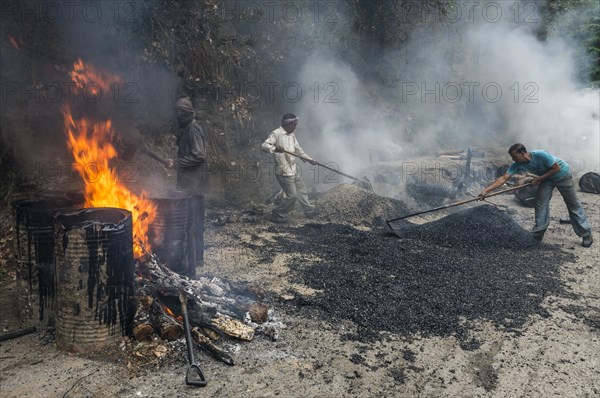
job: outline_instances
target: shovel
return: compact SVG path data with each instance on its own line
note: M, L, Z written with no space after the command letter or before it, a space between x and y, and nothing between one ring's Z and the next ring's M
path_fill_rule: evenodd
M168 164L167 160L164 159L158 155L151 151L146 149L142 149L139 151L146 155L159 162L165 166L165 168Z
M125 140L119 137L113 139L113 145L119 156L122 160L128 161L134 156L136 152L140 152L144 154L157 161L167 167L168 162L164 159L155 153L145 148L141 148L137 145L131 140Z
M186 385L189 385L201 387L205 387L207 383L200 368L196 363L193 348L193 343L191 335L187 310L187 299L184 289L179 289L179 298L181 303L184 322L184 327L188 356L189 366L187 370L185 379Z
M282 149L281 151L283 152L299 158L306 162L313 163L326 169L351 179L355 181L361 187L368 190L373 191L373 188L369 180L365 177L361 179L342 172L333 168L311 159L302 156L292 152Z
M461 201L430 209L410 214L400 217L394 219L386 220L386 223L390 229L394 230L393 229L390 224L392 222L397 221L408 218L414 216L428 213L448 208L457 206L476 201L483 200L479 198L470 199ZM485 198L517 190L531 185L531 182L528 183L488 194Z

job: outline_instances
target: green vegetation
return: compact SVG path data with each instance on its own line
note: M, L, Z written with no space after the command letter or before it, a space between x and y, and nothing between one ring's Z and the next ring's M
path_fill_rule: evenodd
M548 0L546 10L546 24L542 33L543 37L559 36L572 39L575 47L574 49L577 56L578 76L585 81L590 80L593 86L600 87L600 3L596 0Z

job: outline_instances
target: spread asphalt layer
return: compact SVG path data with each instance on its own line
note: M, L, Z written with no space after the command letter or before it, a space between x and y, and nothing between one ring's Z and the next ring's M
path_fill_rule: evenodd
M456 213L432 223L422 225L402 224L395 231L402 239L393 234L361 230L342 224L309 224L302 226L270 226L269 230L276 233L276 244L271 243L263 248L272 254L297 252L289 264L297 281L319 291L318 295L301 297L298 303L321 309L323 316L332 320L345 319L354 321L366 336L376 337L379 332L427 336L455 336L465 345L468 338L469 321L490 321L499 328L516 332L533 316L549 317L542 302L549 296L570 295L559 279L559 266L567 261L573 261L574 257L552 246L539 244L509 216L489 205L483 205Z

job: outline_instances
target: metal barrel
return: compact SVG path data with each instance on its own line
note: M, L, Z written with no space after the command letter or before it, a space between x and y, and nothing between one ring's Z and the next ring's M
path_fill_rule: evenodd
M54 271L53 214L58 211L82 207L84 199L82 194L65 194L61 196L45 196L38 199L27 199L13 202L13 211L15 223L14 234L16 266L17 297L19 320L22 327L35 326L39 328L54 327Z
M180 274L189 276L190 269L194 269L196 262L196 256L193 235L193 202L191 196L181 192L170 192L161 197L150 198L156 205L156 215L148 230L148 239L153 252L157 255L161 262L165 263L168 268Z
M192 209L192 224L194 240L196 266L204 266L204 239L205 217L205 199L204 195L192 195L191 197ZM194 274L189 276L195 279L195 269Z
M537 186L530 186L532 185L516 190L515 189L514 194L515 198L522 204L528 207L535 207L535 198L537 191ZM522 185L530 182L534 179L531 177L524 177L517 180L517 185Z
M54 220L54 235L56 307L56 341L59 348L68 351L82 353L94 351L119 341L121 337L130 333L133 321L134 269L132 219L130 211L114 208L91 208L75 211L58 213Z

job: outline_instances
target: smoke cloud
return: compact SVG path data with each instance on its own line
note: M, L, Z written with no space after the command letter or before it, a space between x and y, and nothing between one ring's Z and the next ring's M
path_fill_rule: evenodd
M452 13L445 16L434 10L411 10L415 28L401 49L383 51L386 55L380 59L368 59L362 64L349 62L360 57L339 54L326 47L307 57L296 79L303 84L319 84L320 98L314 97L314 90L304 95L298 105L300 117L299 140L311 156L335 163L346 172L358 173L368 160L403 160L419 154L430 154L441 148L492 147L507 147L516 142L522 142L530 149L544 149L569 162L576 174L599 170L600 126L598 106L600 99L598 89L590 88L577 75L575 46L562 36L550 34L544 42L535 35L542 23L542 2L505 2L497 1L465 2L457 1L457 8ZM378 65L378 79L364 79L374 64ZM328 36L322 43L330 43L335 39ZM406 16L399 14L390 16L399 20ZM332 101L324 101L327 94Z

